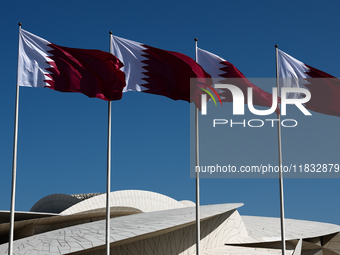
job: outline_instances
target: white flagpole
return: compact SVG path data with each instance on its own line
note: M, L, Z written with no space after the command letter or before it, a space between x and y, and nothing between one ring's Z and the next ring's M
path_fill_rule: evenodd
M109 255L110 253L110 199L111 179L111 101L109 101L108 104L108 119L107 148L107 176L106 205L106 254ZM110 30L110 53L112 53L112 33Z
M196 254L199 255L200 253L200 208L200 204L199 177L199 171L196 171L197 167L195 167L196 175ZM199 139L198 120L198 109L199 108L195 107L195 126L196 146L196 166L199 166ZM198 39L196 37L195 39L195 60L197 63L197 43Z
M282 164L282 156L281 135L281 128L280 113L277 114L278 118L278 142L279 162L279 168L280 166L279 177L280 197L280 212L281 232L282 250L282 254L285 255L286 248L285 237L285 224L284 217L285 219L284 212L284 198L283 185ZM278 95L280 94L279 91L279 84L278 63L278 45L275 45L276 51L276 86L277 84Z
M17 157L17 151L18 129L18 122L19 100L19 88L18 84L19 66L19 43L18 45L18 53L17 74L16 96L15 107L15 117L14 136L13 153L12 174L11 200L10 215L10 227L9 240L8 255L11 255L13 252L14 229L15 205L15 201L16 181ZM22 23L19 23L19 31L20 31ZM19 41L20 43L20 33L19 35Z

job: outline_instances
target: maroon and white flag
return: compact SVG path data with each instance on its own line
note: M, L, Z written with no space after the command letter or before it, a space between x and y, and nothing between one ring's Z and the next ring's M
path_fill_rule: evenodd
M197 61L204 69L208 73L209 73L214 80L214 83L216 83L216 79L221 84L232 81L234 85L241 89L244 95L248 95L248 88L252 88L253 104L254 105L270 107L274 107L272 100L272 94L269 93L261 89L250 82L233 64L218 56L212 53L202 49L197 48ZM231 92L226 89L216 89L219 93L221 101L228 102L233 102L233 98ZM247 104L247 100L248 96L244 96L245 104Z
M202 67L191 58L181 53L163 50L133 41L125 39L112 35L112 52L124 65L123 70L126 77L126 86L122 92L132 91L136 91L166 96L174 100L194 101L199 108L201 90L197 90L192 87L198 85L203 88L211 84L210 76L204 71ZM197 79L197 84L190 83L191 78Z
M122 99L122 91L125 85L125 78L124 74L120 69L123 65L116 57L109 53L97 50L79 49L63 47L54 44L20 28L19 37L19 51L18 74L18 85L29 87L47 87L51 89L63 92L80 92L90 97L94 97L109 101Z
M280 86L285 87L298 87L308 89L311 94L311 99L305 103L305 107L310 110L324 114L338 116L340 117L340 80L329 74L308 65L294 58L281 50L278 50L278 64L279 70ZM286 98L301 98L305 96L303 93L289 93Z

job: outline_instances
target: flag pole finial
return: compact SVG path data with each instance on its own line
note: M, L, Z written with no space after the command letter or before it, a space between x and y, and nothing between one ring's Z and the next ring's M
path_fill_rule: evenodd
M109 31L109 34L112 35L113 34L112 31Z
M18 24L20 28L22 25L22 23L20 22Z
M194 39L196 43L198 40L197 38Z
M275 48L278 48L278 46L279 45L275 44Z

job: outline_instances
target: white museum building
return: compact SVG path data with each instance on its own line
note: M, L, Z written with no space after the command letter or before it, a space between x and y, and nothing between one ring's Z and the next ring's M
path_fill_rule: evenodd
M110 230L110 254L158 255L196 254L196 223L195 204L190 201L178 201L167 196L155 192L136 190L111 191L110 198L111 211ZM13 255L72 254L101 255L106 253L105 239L106 227L106 194L93 193L75 195L55 194L47 196L41 199L31 208L30 212L15 212ZM243 216L239 214L237 209L244 204L221 204L201 206L201 238L200 247L202 255L227 255L236 254L253 255L281 254L281 242L280 219L267 217ZM340 254L340 226L332 224L308 221L285 219L286 254L319 255ZM8 254L8 245L10 222L10 211L0 211L0 255Z

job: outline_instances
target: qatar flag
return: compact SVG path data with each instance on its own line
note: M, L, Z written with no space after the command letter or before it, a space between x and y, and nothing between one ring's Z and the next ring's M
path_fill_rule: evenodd
M20 28L19 35L18 81L18 86L35 87L47 87L51 89L63 92L79 92L91 97L99 98L108 101L121 99L122 95L122 91L125 85L125 78L124 74L120 69L123 65L116 57L109 53L97 50L80 49L70 48L59 46L24 30Z
M126 77L126 86L122 92L135 91L148 93L165 96L174 100L194 101L197 107L200 108L200 96L203 92L196 87L207 88L211 83L210 75L204 71L202 67L191 58L181 53L163 50L133 41L111 35L112 39L111 51L124 65L123 70ZM196 82L190 82L194 78Z
M340 118L340 80L329 74L308 65L294 58L281 50L278 50L278 70L280 81L280 86L285 87L298 87L308 89L311 94L311 99L305 103L305 107L310 110L328 115L339 116ZM301 98L305 96L303 93L288 93L286 98Z
M253 94L253 105L264 106L272 108L276 108L272 101L272 94L269 93L261 89L250 82L233 64L218 56L212 53L202 49L197 48L197 61L204 69L208 73L216 80L221 84L226 83L232 82L232 85L236 85L242 91L245 96L244 103L247 104L248 92L248 88L252 88ZM227 89L216 89L219 93L221 101L228 102L233 102L233 97L231 92Z

